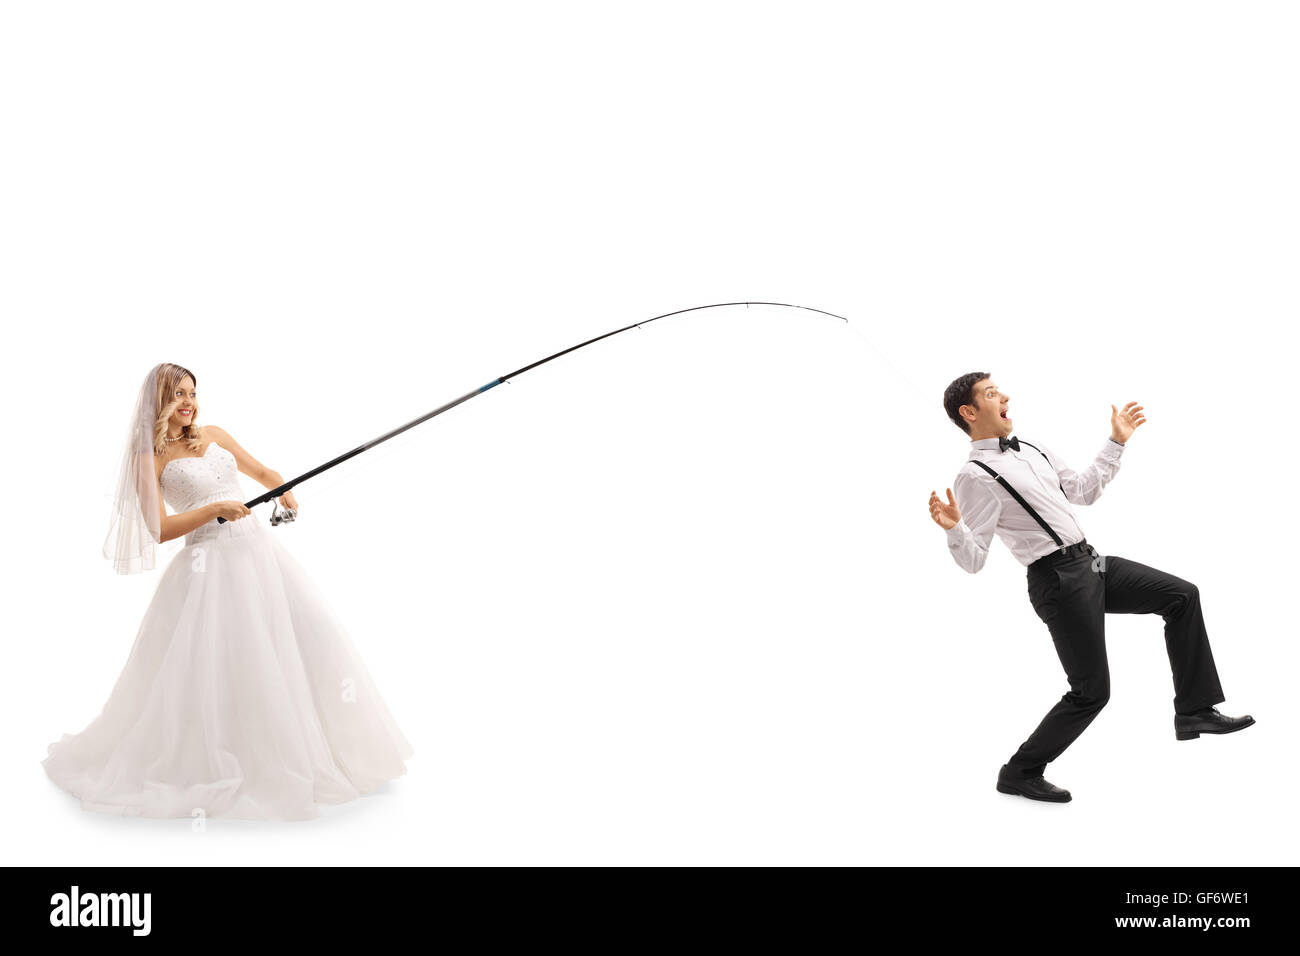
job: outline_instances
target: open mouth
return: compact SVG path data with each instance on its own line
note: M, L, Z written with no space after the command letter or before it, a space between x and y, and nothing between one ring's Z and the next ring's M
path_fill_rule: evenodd
M1004 408L1000 413L1000 417L1004 420L1009 421L1008 414L1008 410Z

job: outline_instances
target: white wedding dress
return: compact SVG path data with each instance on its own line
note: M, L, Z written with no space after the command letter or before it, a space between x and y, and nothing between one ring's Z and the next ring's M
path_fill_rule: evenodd
M164 570L124 668L99 716L82 732L51 744L43 765L54 782L81 799L83 809L136 816L301 820L321 816L319 805L348 802L405 773L412 747L400 731L343 629L304 570L278 542L268 525L253 516L222 524L213 521L196 529ZM213 441L201 457L175 458L165 466L161 479L164 500L178 513L220 500L242 500L234 455Z

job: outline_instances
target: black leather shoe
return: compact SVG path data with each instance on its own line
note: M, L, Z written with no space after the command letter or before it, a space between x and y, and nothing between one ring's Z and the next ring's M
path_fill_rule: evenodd
M1231 733L1252 725L1255 721L1250 715L1238 717L1229 717L1222 714L1214 707L1209 707L1191 715L1175 714L1174 721L1177 740L1196 739L1201 733L1220 734Z
M1035 800L1064 803L1072 800L1070 792L1046 781L1042 774L1028 777L1007 773L1005 764L999 774L996 790L1002 793L1020 795Z

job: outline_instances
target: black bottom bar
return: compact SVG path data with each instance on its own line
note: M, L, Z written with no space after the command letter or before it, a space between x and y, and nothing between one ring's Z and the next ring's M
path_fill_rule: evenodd
M686 925L731 939L788 932L807 944L847 934L854 946L894 940L1052 946L1105 937L1144 946L1206 940L1223 953L1268 929L1289 937L1290 917L1283 914L1295 868L838 868L812 883L806 873L727 874L725 895L719 896L716 874L600 877L598 890L579 872L565 878L547 877L543 888L531 873L506 897L480 873L441 874L433 868L194 868L170 869L10 868L7 929L11 933L94 945L113 936L123 941L200 942L207 946L276 941L337 947L342 941L373 942L393 937L424 943L444 939L471 925L494 939L520 931L536 943L589 940L618 926L617 940L676 937ZM143 895L119 926L51 925L68 920L75 885L81 924L109 913L86 899L97 894L149 894L147 936L143 935ZM662 878L664 885L657 893L632 892L636 885ZM569 891L566 879L583 886Z

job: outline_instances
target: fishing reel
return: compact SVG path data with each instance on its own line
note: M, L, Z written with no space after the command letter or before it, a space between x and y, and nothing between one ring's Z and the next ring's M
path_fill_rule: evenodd
M273 511L270 517L270 524L273 526L293 522L296 518L296 510L287 508L281 510L277 500L273 504Z

